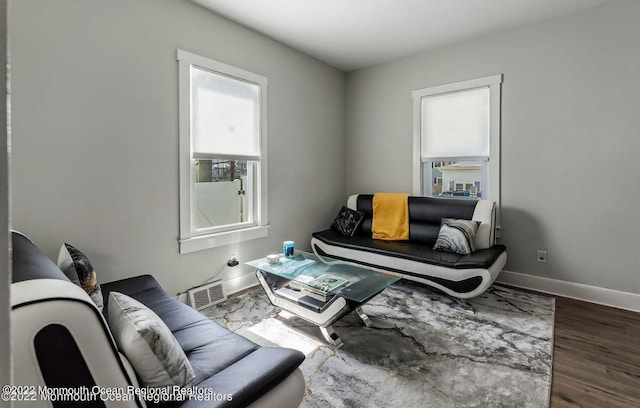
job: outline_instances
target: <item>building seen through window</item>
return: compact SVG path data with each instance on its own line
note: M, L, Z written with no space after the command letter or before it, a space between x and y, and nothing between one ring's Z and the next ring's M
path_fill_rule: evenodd
M231 181L243 178L247 176L247 160L204 160L196 160L196 182L210 182Z
M431 176L424 180L432 180L431 191L432 196L475 199L482 198L483 182L482 184L483 172L483 161L449 161L447 162L431 162L431 166L426 166L426 171L430 170Z

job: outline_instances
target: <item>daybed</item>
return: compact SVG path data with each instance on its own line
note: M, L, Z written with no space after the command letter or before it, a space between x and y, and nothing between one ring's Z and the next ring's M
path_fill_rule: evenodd
M386 241L372 238L373 194L360 194L349 196L347 203L347 207L364 213L364 221L358 232L353 236L347 236L334 229L329 229L312 234L311 245L315 254L371 267L437 288L452 296L463 299L475 297L484 292L493 282L506 263L507 258L506 247L495 243L496 217L495 203L487 200L466 200L408 196L409 225L409 239L405 241ZM435 250L433 248L438 236L443 218L472 220L480 222L475 239L475 252L467 255Z
M37 387L44 386L65 390L103 393L96 400L73 406L98 407L140 407L155 405L152 390L146 390L139 381L130 361L117 346L115 331L108 326L109 295L111 291L123 293L138 301L157 314L167 326L186 355L195 375L190 389L204 391L191 393L202 397L159 405L166 407L200 408L207 407L297 407L304 396L304 379L298 366L305 358L299 351L276 347L261 347L212 321L190 307L179 302L163 290L155 279L148 274L101 285L105 306L103 315L83 289L69 280L65 274L24 235L13 232L13 282L11 286L13 363L15 384L30 392L28 401L15 402L16 406L37 407L52 407L51 402L43 399ZM69 401L59 401L52 406L69 406ZM136 394L134 390L147 391L146 397ZM117 401L118 395L129 399Z

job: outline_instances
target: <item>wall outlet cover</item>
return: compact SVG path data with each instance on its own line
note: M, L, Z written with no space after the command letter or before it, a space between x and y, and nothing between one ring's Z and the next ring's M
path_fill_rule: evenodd
M547 261L547 253L546 249L538 249L537 252L537 261L541 263L546 263Z

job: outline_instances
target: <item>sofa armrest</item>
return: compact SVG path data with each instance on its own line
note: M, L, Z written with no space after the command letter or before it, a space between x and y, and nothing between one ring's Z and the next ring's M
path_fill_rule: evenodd
M496 207L495 202L486 200L479 200L476 205L473 215L472 220L481 222L480 223L478 230L476 234L475 243L476 250L491 248L495 243L496 238L495 234L496 226Z

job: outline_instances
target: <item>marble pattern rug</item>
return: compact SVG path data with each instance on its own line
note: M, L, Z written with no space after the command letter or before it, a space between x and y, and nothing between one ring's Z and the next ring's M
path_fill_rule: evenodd
M345 343L339 350L325 343L318 328L271 305L261 289L253 290L203 311L207 316L263 346L276 345L299 349L307 355L301 367L306 381L306 392L301 408L336 407L471 407L540 408L548 406L550 396L555 302L553 298L526 293L518 290L494 285L484 294L469 301L477 312L471 315L449 298L430 291L426 286L401 280L363 306L373 325L367 329L353 312L334 324L335 331Z

